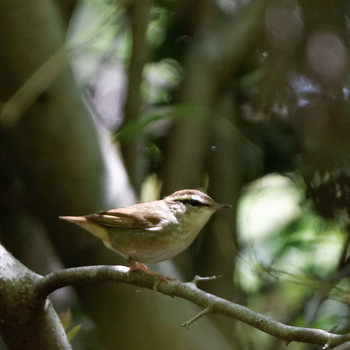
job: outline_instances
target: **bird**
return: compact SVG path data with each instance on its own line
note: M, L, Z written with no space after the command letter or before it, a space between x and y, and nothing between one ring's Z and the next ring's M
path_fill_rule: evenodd
M83 216L59 216L60 219L79 225L103 241L106 246L125 258L133 268L147 269L146 263L161 262L173 258L189 247L195 239L200 231L215 211L231 206L217 203L208 195L198 190L192 189L183 189L175 192L159 200L151 201L99 212Z

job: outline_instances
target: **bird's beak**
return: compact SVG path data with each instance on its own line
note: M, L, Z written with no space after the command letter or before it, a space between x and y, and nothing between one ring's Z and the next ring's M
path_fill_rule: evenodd
M216 203L216 206L215 206L217 210L225 208L229 208L233 206L229 204Z

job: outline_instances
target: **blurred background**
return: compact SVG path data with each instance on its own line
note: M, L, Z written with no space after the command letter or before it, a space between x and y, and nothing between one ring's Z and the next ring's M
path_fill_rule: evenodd
M188 281L196 274L203 276L220 275L220 279L200 285L205 290L291 325L331 329L336 326L336 333L349 332L349 204L350 200L349 113L349 63L350 5L348 1L238 0L119 0L31 0L4 0L0 9L0 227L1 243L17 258L37 273L44 274L66 267L105 264L126 264L125 260L105 248L98 240L81 229L58 219L58 215L80 215L162 197L182 188L197 188L205 191L217 201L232 204L232 208L215 214L190 249L171 261L151 266L154 270ZM187 302L130 286L105 283L57 291L51 296L58 313L72 309L72 326L80 324L81 328L72 342L74 349L238 349L285 349L285 343L224 316L205 316L186 330L181 325L201 310ZM290 343L288 349L321 349L314 346Z

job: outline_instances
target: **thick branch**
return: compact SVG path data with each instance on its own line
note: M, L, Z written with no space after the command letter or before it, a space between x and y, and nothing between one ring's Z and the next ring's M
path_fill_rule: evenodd
M0 333L8 349L49 350L67 350L71 348L63 328L54 309L49 301L44 299L38 301L32 291L37 281L41 281L41 277L28 269L17 260L0 245Z
M35 291L39 299L45 299L49 294L55 290L66 286L84 283L102 281L110 281L127 283L146 288L151 289L157 284L157 291L166 295L180 297L190 301L202 307L208 312L220 314L230 317L252 326L264 332L288 342L295 341L321 345L326 345L330 348L350 340L350 334L342 335L333 334L323 330L317 329L297 327L286 325L276 321L268 317L253 311L246 307L223 299L208 293L198 288L196 284L197 280L185 283L177 280L168 280L158 283L158 279L154 275L146 274L140 271L130 271L130 269L124 266L93 266L87 267L72 268L52 273L37 281Z

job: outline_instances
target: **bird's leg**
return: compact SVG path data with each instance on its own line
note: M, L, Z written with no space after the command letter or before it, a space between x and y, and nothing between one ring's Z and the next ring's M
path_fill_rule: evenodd
M129 257L128 260L127 260L130 266L130 269L131 271L136 270L140 270L146 273L148 273L153 270L151 270L144 264L133 259L134 258Z
M160 283L160 282L165 281L174 280L173 278L160 274L150 269L144 264L135 260L134 258L130 257L127 260L130 266L130 271L137 270L139 270L147 274L154 275L157 279L152 288L156 292Z

